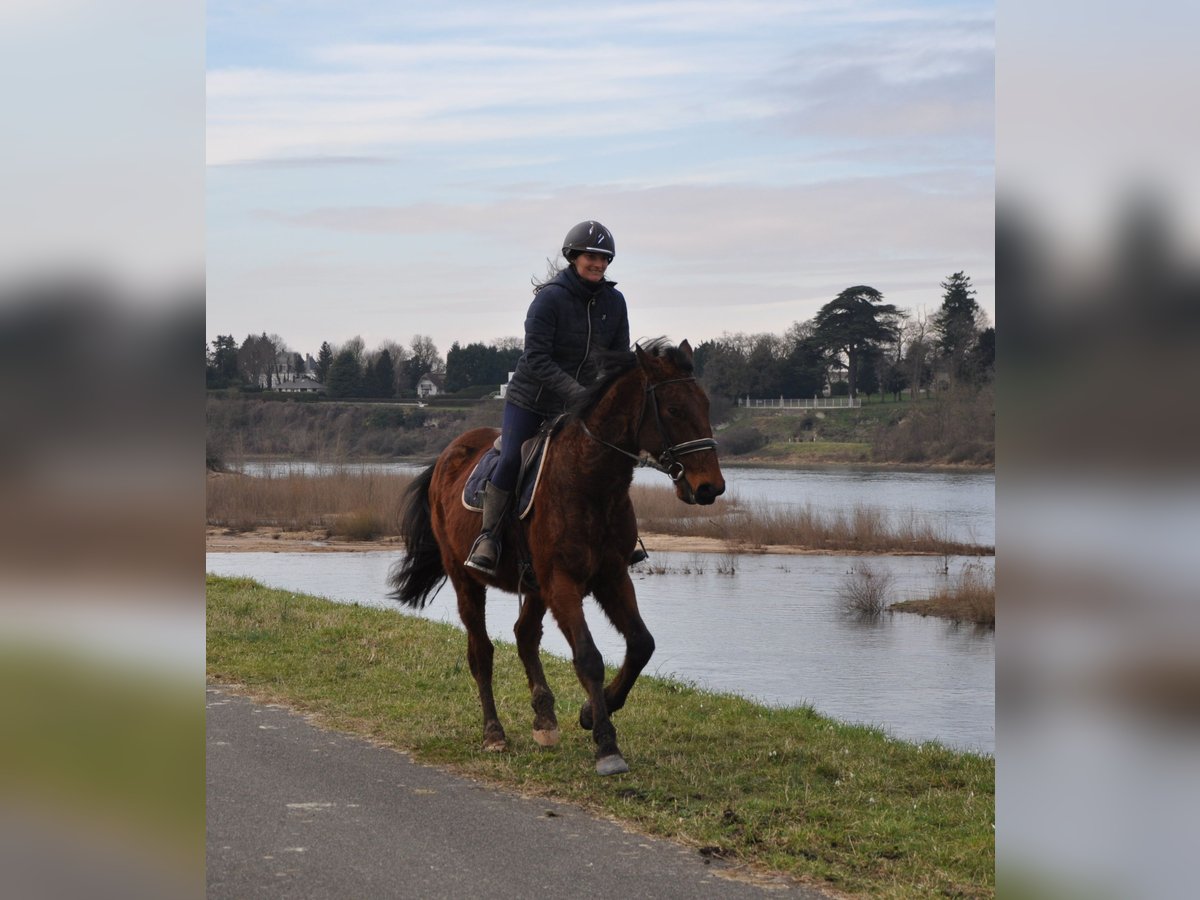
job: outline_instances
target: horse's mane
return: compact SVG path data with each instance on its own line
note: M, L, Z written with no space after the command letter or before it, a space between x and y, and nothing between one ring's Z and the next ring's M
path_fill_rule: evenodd
M638 365L635 351L609 351L595 355L592 359L601 375L587 388L585 393L567 412L573 417L582 419L601 398L606 395L616 381ZM679 348L673 345L663 336L644 342L640 342L636 345L652 357L663 358L686 374L691 374L693 368L692 363Z

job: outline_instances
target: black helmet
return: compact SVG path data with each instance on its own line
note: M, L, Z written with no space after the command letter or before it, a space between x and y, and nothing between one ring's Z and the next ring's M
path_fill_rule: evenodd
M570 229L563 241L562 254L568 261L572 261L581 252L601 253L607 255L611 261L615 256L615 244L611 232L597 221L584 221Z

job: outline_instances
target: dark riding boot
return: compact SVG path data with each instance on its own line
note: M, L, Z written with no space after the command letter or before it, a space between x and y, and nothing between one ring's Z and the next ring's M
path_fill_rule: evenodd
M492 482L485 484L481 532L472 547L466 565L490 575L495 575L501 551L501 544L499 536L499 526L507 510L511 492L497 488Z
M638 546L632 552L629 564L631 567L645 561L648 557L648 553L645 549L639 537L638 539Z

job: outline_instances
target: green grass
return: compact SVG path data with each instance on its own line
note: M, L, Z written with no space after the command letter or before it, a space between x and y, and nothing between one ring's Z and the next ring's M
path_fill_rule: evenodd
M369 736L413 753L415 758L520 791L565 800L621 819L648 833L681 840L706 854L870 897L994 896L994 761L989 757L954 752L935 744L914 745L891 739L876 729L839 724L806 708L772 709L729 695L713 694L676 681L643 677L615 721L631 773L606 779L594 775L592 738L573 724L583 695L569 662L544 654L547 676L557 695L563 742L553 751L538 750L530 734L532 718L525 676L513 644L497 643L495 688L511 750L500 755L481 752L481 712L466 662L465 637L459 629L386 610L352 606L264 587L250 579L207 578L207 672L214 681L242 684L253 696L314 713L328 726Z

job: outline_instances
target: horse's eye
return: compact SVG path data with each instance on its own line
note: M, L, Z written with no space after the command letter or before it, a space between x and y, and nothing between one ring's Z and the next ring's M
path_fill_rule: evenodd
M667 406L667 414L672 417L680 417L682 414L681 408L674 406Z

